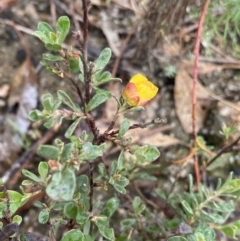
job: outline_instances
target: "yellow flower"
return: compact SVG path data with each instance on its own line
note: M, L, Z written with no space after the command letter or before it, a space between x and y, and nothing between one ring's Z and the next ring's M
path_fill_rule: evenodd
M129 82L125 88L122 94L122 97L132 106L143 106L147 104L151 99L155 97L158 91L158 88L153 84L144 76L143 75L138 73L139 74L134 75Z

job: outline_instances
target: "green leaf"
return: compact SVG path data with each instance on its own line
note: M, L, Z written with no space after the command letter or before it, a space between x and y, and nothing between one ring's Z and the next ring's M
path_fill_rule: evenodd
M125 220L121 220L120 223L121 227L125 229L129 229L134 227L137 222L136 219L123 219Z
M38 171L43 181L45 181L47 177L48 173L48 167L49 167L47 163L45 162L40 162L38 166Z
M49 210L46 208L42 210L41 211L39 214L38 219L39 223L44 224L48 222L49 218Z
M134 179L140 179L147 180L156 181L158 180L156 176L152 175L147 172L142 171L140 172L134 173L133 178Z
M22 222L22 217L18 215L15 215L12 219L13 224L14 223L17 223L19 226Z
M89 214L82 208L84 207L78 206L76 218L76 222L81 225L84 225L89 219Z
M72 143L67 143L69 144L64 145L63 152L62 150L61 157L61 161L65 162L66 161L70 160L72 156L72 153L74 146Z
M130 126L130 122L129 119L125 118L121 124L119 130L118 136L116 137L120 138L123 137L128 130Z
M64 205L64 207L63 212L66 217L71 219L75 219L78 211L78 208L76 204L74 204L76 203L72 201Z
M23 186L34 186L35 184L35 182L28 180L23 180L22 183Z
M99 72L96 73L93 77L93 84L95 87L100 85L105 84L112 81L117 81L121 82L123 81L119 78L111 78L111 73L108 71L104 71L103 73Z
M54 55L50 53L44 53L43 55L43 59L54 62L63 61L64 61L64 58L63 57Z
M221 192L224 193L232 193L238 191L240 188L240 179L235 179L233 180L227 181L221 188Z
M41 145L36 153L42 157L46 158L47 159L57 160L60 154L59 149L57 147L50 145Z
M80 73L79 75L79 79L83 84L85 80L84 78L84 75Z
M224 226L220 228L221 232L226 236L233 239L237 239L236 235L237 227L233 225L234 226L229 225L228 226Z
M56 43L57 41L57 35L55 33L51 32L50 32L49 36L51 44L52 43Z
M8 194L10 201L10 214L13 215L18 209L20 207L25 204L29 197L21 195L21 194L17 192L12 190L8 190ZM4 201L6 198L4 192L0 192L0 201L1 199L0 206L0 218L2 218L6 215L4 215L4 209L5 211L7 207L6 200L4 203Z
M61 104L62 103L61 99L57 97L53 103L52 110L53 112L57 110Z
M61 45L54 43L45 43L45 47L49 50L54 51L61 51L62 49Z
M53 31L52 27L47 23L45 22L41 22L38 24L38 28L37 26L38 31L39 31L43 33L47 36L49 36L50 32L54 32Z
M145 204L142 204L140 197L136 196L133 201L133 205L134 211L137 215L139 215L145 210L146 206Z
M52 113L52 108L53 102L52 98L44 98L42 102L42 104L44 108L48 113Z
M94 213L99 212L97 211L102 209L102 202L99 200L97 200L94 204L92 209L92 213Z
M173 236L175 237L171 237L166 240L168 241L189 241L187 239L182 236Z
M75 105L70 97L63 91L62 90L58 90L57 94L59 98L60 98L63 103L70 107L73 111L78 112L79 112L79 110L76 105Z
M210 240L206 240L205 237L202 233L196 232L194 234L196 238L197 241L208 241Z
M124 187L128 185L129 183L129 179L121 175L121 176L116 179L115 182L116 183Z
M108 176L107 175L107 173L105 165L102 163L101 162L98 166L99 173L104 177Z
M193 211L191 207L187 201L183 200L182 199L181 204L182 204L184 208L187 213L193 215Z
M84 74L84 70L82 58L80 56L78 63L79 69L81 74ZM83 80L82 82L84 82Z
M38 110L32 110L29 114L29 119L34 122L40 120L44 118L44 116L42 112Z
M126 189L122 186L116 183L114 183L112 184L115 189L120 193L122 194L126 194Z
M113 161L111 164L110 169L110 175L112 175L116 174L117 168L117 164L118 166L117 161Z
M34 204L35 207L41 208L45 208L46 206L46 204L43 204L43 203L39 201L35 201Z
M74 171L71 169L69 168L64 170L56 172L53 174L52 179L49 185L47 186L46 191L50 198L57 201L62 201L60 200L68 201L72 200L75 191L76 183L76 177Z
M89 180L88 176L83 174L84 175L80 175L77 179L77 192L79 192L81 194L89 194L90 191Z
M79 73L80 70L79 69L78 61L73 58L70 56L69 55L69 60L68 58L70 67L72 73L75 74Z
M103 151L104 151L106 147L106 143L101 144L100 146L92 145L92 143L91 142L87 142L83 144L82 147L80 155L78 157L79 161L80 160L90 161L93 160L98 157L103 155Z
M42 181L33 173L25 169L22 169L22 174L26 177L32 180L37 183L41 183Z
M50 42L49 35L47 35L44 33L40 31L34 31L33 35L34 35L39 38L42 42L46 43L45 44Z
M53 101L53 97L52 94L48 93L44 94L42 97L42 101L46 100L44 99L49 99L50 97L51 101Z
M81 231L74 229L71 230L64 234L64 235L60 241L85 241L84 236L84 235Z
M107 202L101 213L103 215L108 217L109 219L113 214L118 208L119 206L119 202L120 203L118 198L114 197L112 198L110 198Z
M111 95L110 95L106 93L96 93L98 94L94 95L87 105L87 111L93 110L94 109L98 106L106 101L110 98L111 98Z
M96 73L93 77L93 80L94 86L97 86L105 83L108 82L108 81L111 77L111 73L109 71L105 71L105 72L97 74Z
M49 129L54 126L54 125L56 121L54 117L52 117L48 119L44 124L44 126L48 129Z
M160 153L156 147L153 147L149 145L145 145L141 147L138 147L134 152L137 158L138 164L145 164L151 162L152 162L157 159L160 155Z
M101 235L108 240L113 240L111 241L115 240L114 230L113 229L108 227L106 223L107 222L104 222L100 220L97 219L95 222L95 223L98 228Z
M203 210L201 210L201 213L205 215L205 219L210 220L210 221L215 223L218 224L223 224L226 220L227 217L224 216L216 213L209 213Z
M125 170L124 155L124 151L121 151L121 152L118 158L117 163L116 172L119 172L123 170L124 168Z
M157 195L165 200L167 200L167 197L165 193L164 193L162 189L157 188L156 190L155 188L155 191Z
M104 49L103 49L100 55L96 61L94 63L94 72L96 72L105 68L105 67L108 63L111 57L111 50L110 48L106 48Z
M58 43L61 44L62 44L68 34L70 27L70 21L68 17L66 16L62 16L58 19L56 27L57 32L61 33L60 34L60 36L58 36Z
M65 135L65 138L71 139L70 138L72 135L74 131L78 125L82 118L83 117L80 117L76 119L70 126L65 133L64 137Z
M212 202L206 205L206 207L218 212L233 212L235 210L234 205L233 199L232 201L231 199L228 203L227 201L225 202L220 203Z

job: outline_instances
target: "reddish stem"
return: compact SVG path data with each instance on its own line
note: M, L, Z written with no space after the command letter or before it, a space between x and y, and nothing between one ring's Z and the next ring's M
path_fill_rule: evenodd
M194 63L194 73L193 86L192 105L192 124L194 139L194 148L198 147L197 146L197 135L196 120L196 116L197 96L197 91L198 75L199 57L200 47L201 35L204 22L204 21L208 7L211 0L206 0L203 7L199 21L194 51L195 58ZM199 184L201 178L200 177L199 165L197 155L195 152L194 157L194 166L197 184Z

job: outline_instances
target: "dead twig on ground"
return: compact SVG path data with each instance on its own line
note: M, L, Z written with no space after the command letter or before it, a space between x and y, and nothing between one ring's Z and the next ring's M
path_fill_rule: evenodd
M2 178L3 181L8 187L16 184L21 174L21 171L23 168L25 166L31 161L35 154L39 146L45 143L55 135L59 128L59 125L55 125L54 127L47 131L43 137L39 140L26 152L17 160L15 164L13 164L11 168L6 172Z
M237 145L240 140L240 135L236 140L231 143L223 148L211 159L210 159L204 167L204 170L208 169L206 168L208 167L215 161L223 154L229 151L230 149L236 145Z

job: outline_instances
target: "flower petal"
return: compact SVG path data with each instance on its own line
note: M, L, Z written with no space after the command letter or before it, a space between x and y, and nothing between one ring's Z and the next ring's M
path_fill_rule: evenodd
M139 97L137 91L137 89L134 83L129 82L125 88L122 94L122 96L129 104L133 106L137 106L139 101Z
M145 103L153 98L157 94L158 90L158 88L153 84L149 81L148 80L146 77L141 74L136 74L131 78L130 83L134 83L137 89L137 94L139 97L139 104L137 105L142 105L141 102L144 103Z

